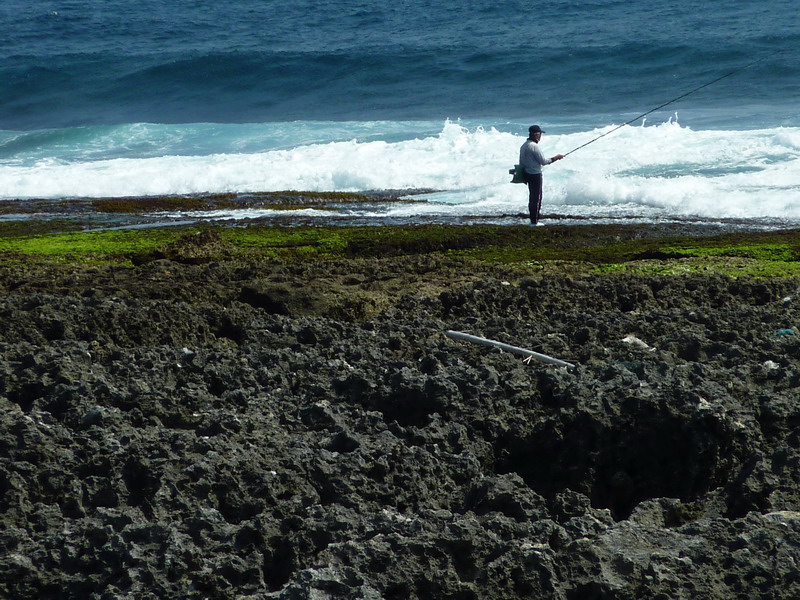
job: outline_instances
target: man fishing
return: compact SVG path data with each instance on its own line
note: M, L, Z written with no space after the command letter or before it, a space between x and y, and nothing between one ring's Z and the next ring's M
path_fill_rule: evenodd
M520 149L519 164L523 167L524 177L529 189L529 209L531 225L538 225L542 199L542 167L565 157L561 153L549 158L544 157L538 144L544 132L539 125L534 125L529 128L529 136Z

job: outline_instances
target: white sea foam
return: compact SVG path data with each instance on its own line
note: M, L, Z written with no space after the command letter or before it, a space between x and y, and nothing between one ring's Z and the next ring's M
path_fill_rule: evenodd
M527 200L525 186L509 184L508 170L516 161L521 142L520 125L448 122L434 130L431 124L334 124L263 126L200 126L152 130L147 140L141 126L131 131L137 146L148 151L132 150L127 157L97 160L97 140L85 141L85 156L77 143L69 153L53 147L50 158L42 153L26 160L18 154L0 160L0 197L13 199L34 198L109 197L217 192L251 192L295 189L315 191L357 191L387 189L433 189L425 204L394 205L379 214L488 215L525 211ZM565 153L603 134L607 135L569 155L565 160L545 168L545 212L584 215L697 216L708 218L757 218L800 219L800 128L777 128L747 131L695 130L672 119L661 124L572 130L550 127L541 144L546 155ZM226 140L212 153L209 144L194 154L187 150L200 136L214 133ZM103 137L119 140L119 134L103 131ZM164 155L156 155L155 144L163 144ZM251 151L258 141L269 150Z

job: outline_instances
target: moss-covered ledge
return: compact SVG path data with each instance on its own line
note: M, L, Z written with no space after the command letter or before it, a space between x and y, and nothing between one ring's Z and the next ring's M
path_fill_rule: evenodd
M538 228L482 225L459 226L433 225L364 227L281 227L261 225L242 227L219 227L197 226L47 233L46 224L0 223L0 261L43 260L59 262L135 264L161 259L192 263L270 258L291 260L367 258L435 254L481 262L541 270L544 266L568 263L586 272L625 272L677 274L698 271L764 277L792 276L800 274L800 230L704 235L644 225L587 225Z

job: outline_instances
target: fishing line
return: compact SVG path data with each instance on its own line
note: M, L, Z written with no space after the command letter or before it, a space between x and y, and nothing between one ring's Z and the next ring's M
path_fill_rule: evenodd
M756 64L781 52L781 50L779 50L736 69L713 80L703 84L650 110L581 145L566 153L564 157L616 131L621 128L686 97L700 90L710 86L724 79L751 67Z

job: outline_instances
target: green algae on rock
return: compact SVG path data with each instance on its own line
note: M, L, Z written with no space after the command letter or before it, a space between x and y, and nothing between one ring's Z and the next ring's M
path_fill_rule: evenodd
M112 261L131 264L160 259L195 262L253 258L312 259L338 259L439 254L491 264L502 264L539 269L544 265L571 264L587 272L648 272L670 274L703 271L770 277L795 275L800 271L800 230L688 236L684 231L647 226L591 225L547 227L534 230L522 226L456 225L433 225L358 227L284 227L261 225L234 227L192 226L46 233L47 227L38 221L0 223L0 252L5 257L46 256L87 261Z

